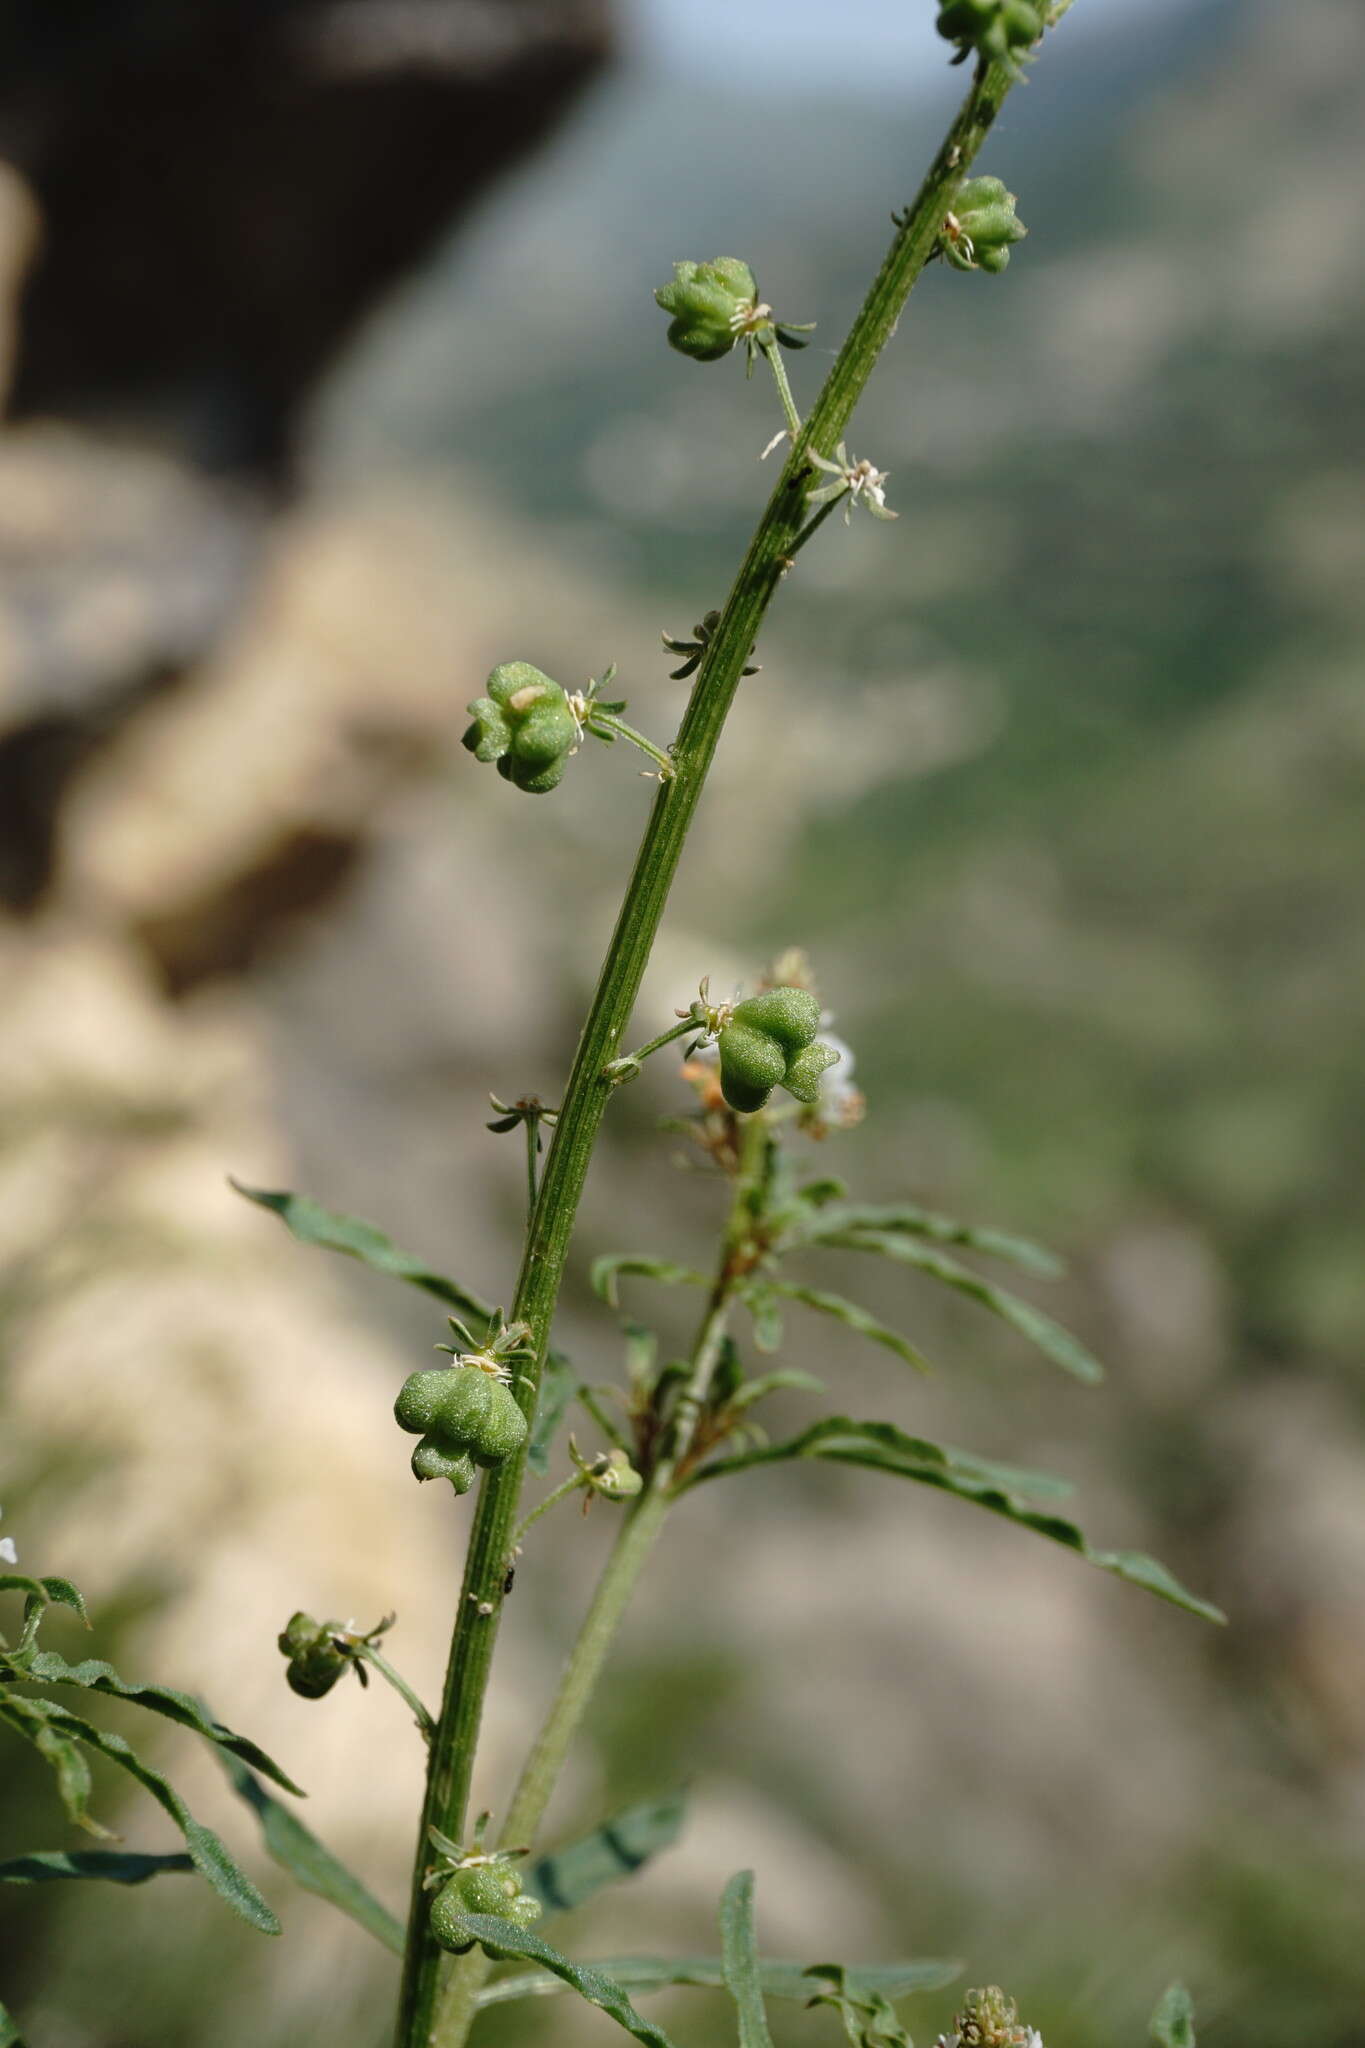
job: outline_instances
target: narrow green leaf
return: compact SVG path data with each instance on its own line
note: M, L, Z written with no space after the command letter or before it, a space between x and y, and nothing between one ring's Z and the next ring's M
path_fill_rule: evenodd
M1140 1552L1094 1550L1074 1522L1030 1509L1021 1498L995 1483L984 1466L969 1457L962 1461L939 1445L906 1435L890 1423L860 1421L838 1416L823 1419L784 1443L749 1448L701 1468L689 1485L754 1466L806 1458L824 1459L869 1468L943 1490L1067 1547L1092 1565L1210 1621L1223 1624L1227 1617L1216 1607L1188 1591L1162 1564Z
M194 1698L173 1688L125 1682L107 1662L90 1658L73 1666L55 1652L37 1650L24 1666L24 1676L37 1682L68 1684L134 1703L196 1732L266 1775L283 1788L301 1797L304 1793L256 1743L209 1718Z
M146 1854L114 1851L41 1851L0 1862L0 1882L26 1885L73 1880L101 1880L127 1886L139 1885L161 1874L193 1872L194 1865L188 1853Z
M234 1789L257 1816L267 1852L302 1888L330 1902L397 1956L404 1954L405 1936L401 1922L279 1801L237 1760L223 1757L223 1766Z
M88 1616L82 1595L72 1582L64 1578L53 1576L36 1578L16 1573L0 1574L0 1592L20 1591L43 1602L62 1605L75 1611L82 1621L89 1625Z
M596 1258L590 1270L590 1282L593 1290L613 1308L619 1307L619 1280L626 1276L650 1278L666 1285L709 1285L708 1276L676 1263L647 1255L606 1254Z
M975 1476L1005 1492L1038 1500L1064 1500L1074 1495L1075 1485L1071 1480L1034 1469L980 1457L952 1446L944 1446L945 1453L954 1469Z
M229 1184L241 1195L280 1216L298 1241L352 1257L374 1270L401 1279L454 1307L463 1316L486 1323L493 1319L494 1309L471 1291L395 1246L385 1234L362 1220L330 1210L309 1197L289 1192L253 1188L229 1177Z
M541 1381L527 1455L527 1463L531 1470L542 1476L548 1472L553 1441L578 1387L577 1374L564 1354L552 1349L548 1353Z
M795 1368L781 1368L747 1381L740 1386L727 1404L730 1409L742 1410L778 1391L803 1391L820 1393L824 1391L824 1384L815 1376Z
M224 1901L248 1923L262 1932L278 1934L279 1922L249 1878L238 1867L216 1833L196 1820L164 1776L141 1760L122 1736L99 1729L53 1701L22 1699L11 1696L0 1698L0 1717L15 1725L15 1709L58 1740L85 1745L126 1771L142 1785L180 1828L195 1866Z
M546 1911L571 1911L606 1886L628 1878L678 1839L685 1817L685 1795L678 1792L657 1800L642 1802L621 1810L586 1836L521 1868L522 1887L539 1898Z
M111 1839L110 1833L89 1815L88 1806L93 1787L90 1765L73 1739L54 1730L41 1710L43 1703L0 1691L0 1720L35 1747L54 1773L59 1797L68 1816L74 1823L97 1837Z
M839 1295L823 1290L781 1281L770 1282L772 1291L812 1309L835 1318L851 1329L890 1350L920 1372L931 1373L933 1369L927 1360L909 1341L883 1324L867 1310Z
M892 1235L906 1235L944 1244L955 1245L1003 1260L1043 1277L1056 1278L1064 1271L1063 1262L1053 1253L1032 1241L994 1229L966 1225L952 1218L911 1204L876 1205L839 1203L825 1208L801 1234L803 1242L824 1242L827 1232L868 1231Z
M1154 2011L1150 2024L1151 2039L1157 2048L1195 2048L1194 2009L1190 1994L1182 1983L1176 1982L1168 1986Z
M640 1994L675 1986L723 1990L726 1981L720 1958L635 1956L603 1959L591 1966L612 1977L625 1991ZM941 1989L962 1974L963 1964L953 1960L926 1960L849 1968L843 1974L848 1989L865 1995L880 1994L892 2000L915 1992ZM566 1988L558 1977L541 1969L502 1977L481 1989L478 2002L481 2006L558 1993ZM759 1960L759 1979L764 1996L808 2002L812 1995L812 1981L803 1963L786 1960Z
M533 1962L556 1977L590 2003L599 2008L648 2048L674 2048L666 2033L637 2012L620 1983L596 1966L572 1962L533 1934L500 1917L472 1914L463 1916L463 1925L471 1941L477 1941L493 1960L515 1959Z
M720 1923L725 1984L735 2004L739 2023L739 2048L774 2048L764 2009L754 1919L754 1872L741 1870L725 1886L720 1908Z
M1035 1306L991 1283L942 1252L932 1250L908 1238L857 1232L838 1232L820 1240L829 1247L874 1252L913 1267L982 1305L1023 1335L1056 1364L1088 1384L1103 1378L1103 1367L1070 1332Z
M28 2048L17 2023L3 2003L0 2001L0 2048Z
M773 1354L781 1348L783 1333L783 1317L773 1288L765 1284L755 1286L745 1292L744 1300L753 1320L753 1335L756 1348L762 1353Z

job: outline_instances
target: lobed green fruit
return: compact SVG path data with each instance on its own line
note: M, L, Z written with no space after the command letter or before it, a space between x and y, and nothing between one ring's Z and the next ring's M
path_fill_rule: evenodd
M772 1091L785 1077L788 1061L782 1045L762 1031L737 1022L731 1022L720 1032L718 1042L722 1091L731 1108L744 1113L751 1113L763 1107Z
M999 274L1010 261L1010 247L1026 237L1027 229L1015 214L1016 200L999 179L987 176L967 181L961 188L953 209L954 232L944 231L937 246L955 268Z
M1045 27L1045 9L1034 0L941 0L936 26L939 34L957 45L961 56L974 49L980 56L1015 68L1016 53L1026 52L1042 35Z
M744 1114L762 1109L775 1086L783 1086L801 1102L814 1102L819 1094L819 1076L840 1057L836 1050L815 1040L820 1018L819 1001L809 990L784 985L739 1002L717 1037L722 1091L730 1107Z
M470 1491L476 1476L475 1462L468 1452L448 1449L439 1439L426 1435L412 1453L411 1468L415 1477L422 1482L442 1478L448 1479L457 1495Z
M558 784L570 753L579 740L578 727L563 687L527 662L516 661L498 665L488 677L487 694L468 705L473 721L463 736L463 744L482 762L496 762L500 775L528 793L544 793Z
M475 1463L492 1468L521 1446L529 1428L511 1388L477 1366L453 1366L428 1369L411 1375L400 1390L393 1409L400 1427L423 1438L412 1457L412 1468L417 1479L448 1478L458 1493L466 1492L473 1483Z
M782 1084L793 1097L804 1104L813 1104L818 1101L820 1092L820 1078L827 1069L838 1062L840 1055L835 1048L817 1040L801 1050L790 1059Z
M339 1681L351 1660L334 1646L331 1636L344 1630L344 1624L335 1620L320 1623L304 1612L297 1611L278 1637L278 1646L287 1659L286 1682L298 1695L312 1699L323 1697Z
M811 1043L819 1027L821 1011L819 1001L809 990L792 986L783 986L766 990L739 1003L732 1012L732 1021L758 1030L775 1040L788 1054L800 1051Z
M654 292L656 303L672 316L667 336L670 345L697 361L714 361L730 353L739 338L740 322L758 301L757 285L751 270L741 259L721 258L699 264L688 261L674 263L674 280Z
M522 1890L519 1875L509 1864L497 1862L457 1869L437 1894L430 1912L430 1929L437 1942L454 1953L466 1953L474 1944L464 1937L460 1922L464 1914L479 1913L503 1919L524 1927L535 1924L543 1910L539 1900Z

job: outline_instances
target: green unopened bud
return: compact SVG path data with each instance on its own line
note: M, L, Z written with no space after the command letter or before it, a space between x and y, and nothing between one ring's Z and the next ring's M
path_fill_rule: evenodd
M463 744L482 762L496 762L500 775L528 793L543 793L556 786L581 734L564 688L530 664L518 661L501 664L488 676L487 695L468 705L473 722L463 736Z
M775 1086L782 1086L803 1102L817 1100L819 1075L839 1057L837 1051L815 1040L821 1013L818 999L809 991L790 985L767 990L738 1004L717 1036L722 1091L731 1108L747 1114L762 1108Z
M1016 200L999 179L987 176L968 181L961 187L953 210L946 216L937 249L953 267L966 271L982 270L995 275L1007 268L1011 246L1024 239L1028 231L1015 214Z
M959 62L973 51L983 58L1003 64L1017 74L1018 60L1042 35L1046 19L1044 7L1035 0L942 0L936 25L940 35L957 46Z

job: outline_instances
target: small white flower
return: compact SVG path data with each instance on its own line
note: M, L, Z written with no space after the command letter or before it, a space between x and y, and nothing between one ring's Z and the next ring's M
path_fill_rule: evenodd
M812 451L810 459L835 480L831 483L807 494L807 503L814 505L845 497L844 519L849 524L853 507L862 502L875 517L894 520L899 514L886 506L884 488L889 472L880 471L866 458L854 460L849 456L845 442L841 442L836 450L833 462Z
M15 1565L18 1561L16 1548L11 1538L5 1537L0 1539L0 1562Z

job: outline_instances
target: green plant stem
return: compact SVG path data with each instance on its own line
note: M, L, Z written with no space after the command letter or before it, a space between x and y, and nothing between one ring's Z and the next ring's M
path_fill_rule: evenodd
M582 1474L575 1470L523 1518L513 1533L510 1555L514 1553L532 1527L547 1513L562 1500L575 1491L582 1489L585 1483Z
M806 545L828 517L844 503L848 494L847 489L842 493L826 501L812 517L793 541L787 553L788 562L792 562L800 549Z
M754 1170L765 1142L764 1119L761 1114L749 1120L742 1145L740 1170L722 1244L721 1258L692 1354L688 1383L678 1403L670 1446L641 1495L628 1510L540 1731L528 1757L498 1837L502 1846L530 1846L589 1704L642 1569L653 1550L672 1502L678 1466L691 1446L721 1352L741 1271L736 1253L745 1235ZM477 1996L490 1966L480 1951L474 1950L458 1959L444 1984L433 2038L445 2048L461 2048L477 2012Z
M673 774L658 790L578 1046L529 1228L511 1317L531 1326L534 1353L517 1396L531 1416L574 1223L600 1121L613 1088L603 1072L619 1053L675 873L736 688L804 518L809 448L828 455L836 445L921 271L932 255L942 223L1013 81L1004 66L979 66L972 86L890 248L776 484L706 648L672 753ZM435 2048L434 2023L443 1957L428 1928L429 1900L421 1885L429 1825L460 1838L502 1602L505 1565L524 1469L524 1448L486 1475L475 1512L419 1831L395 2048Z
M763 348L763 352L771 368L793 442L800 433L802 422L791 391L779 345L775 342Z
M632 1079L644 1060L656 1051L690 1033L706 1032L705 1017L690 1013L675 1025L670 1027L631 1054L622 1056L612 1062L607 1070L607 1077L617 1083Z
M670 754L659 748L639 731L615 714L595 709L589 712L588 729L600 734L623 738L656 762L660 781L671 778L675 765Z
M406 1703L414 1714L418 1728L428 1743L436 1731L435 1720L410 1685L379 1651L370 1645L364 1645L355 1653L375 1669L384 1680Z

